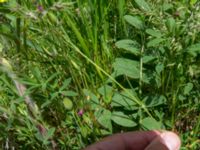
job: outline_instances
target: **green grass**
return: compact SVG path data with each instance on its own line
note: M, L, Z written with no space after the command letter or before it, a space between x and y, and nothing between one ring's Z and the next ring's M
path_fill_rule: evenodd
M180 135L182 142L182 150L200 149L200 105L199 98L200 78L199 59L200 53L199 20L199 2L186 0L179 1L129 0L67 0L63 1L47 0L34 1L27 0L21 1L17 0L0 3L0 108L0 144L6 149L13 147L17 149L55 149L81 149L105 136L124 131L146 130L157 129L172 130ZM82 110L84 115L79 115Z

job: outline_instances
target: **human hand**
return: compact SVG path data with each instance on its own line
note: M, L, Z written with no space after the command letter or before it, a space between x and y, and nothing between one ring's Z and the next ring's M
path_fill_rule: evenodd
M165 132L155 131L139 131L135 132L132 132L117 134L105 138L99 142L90 146L83 150L179 150L181 143L181 142L179 138L175 133L166 131Z

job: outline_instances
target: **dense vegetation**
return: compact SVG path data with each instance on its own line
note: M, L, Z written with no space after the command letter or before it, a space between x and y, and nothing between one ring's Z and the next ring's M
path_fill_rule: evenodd
M182 140L182 150L195 150L200 148L200 67L200 2L194 0L76 0L0 0L0 133L0 143L3 149L67 149L79 150L103 137L114 133L139 130L164 129L174 131L179 134Z

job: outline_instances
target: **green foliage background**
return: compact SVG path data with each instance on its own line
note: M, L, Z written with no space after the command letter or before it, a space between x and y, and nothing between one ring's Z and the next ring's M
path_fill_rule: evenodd
M48 149L81 149L105 136L120 132L157 129L172 130L180 135L182 142L182 150L200 149L200 91L200 71L199 67L200 47L200 3L196 0L182 0L176 1L166 0L37 0L12 0L0 3L0 136L0 142L3 149Z

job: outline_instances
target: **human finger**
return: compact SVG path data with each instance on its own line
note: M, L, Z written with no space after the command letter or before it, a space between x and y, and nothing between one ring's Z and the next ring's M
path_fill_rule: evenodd
M179 138L175 133L171 132L164 132L161 134L151 142L145 150L179 150L180 148L181 142Z
M116 134L112 136L105 138L99 142L92 145L86 148L85 150L143 150L156 138L161 134L159 131L139 131L135 132L130 132L126 133Z

